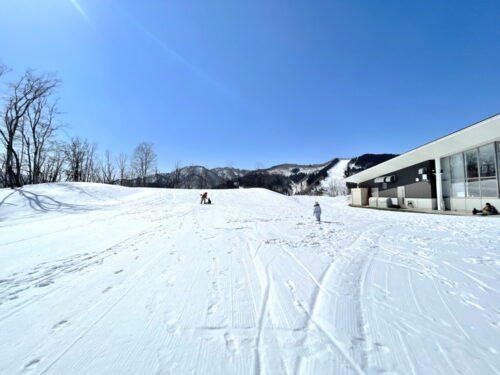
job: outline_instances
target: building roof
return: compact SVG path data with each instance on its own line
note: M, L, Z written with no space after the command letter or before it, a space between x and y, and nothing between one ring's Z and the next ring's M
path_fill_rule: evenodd
M445 136L425 144L389 160L351 176L346 179L347 182L356 183L361 183L424 161L443 157L474 147L491 142L495 140L500 140L500 114L495 115Z

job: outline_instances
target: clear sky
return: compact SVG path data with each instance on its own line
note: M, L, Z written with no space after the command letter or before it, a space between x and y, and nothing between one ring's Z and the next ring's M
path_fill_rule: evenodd
M236 167L252 168L259 162L266 166L287 162L306 163L324 162L335 157L350 157L365 153L401 153L496 113L500 112L500 1L404 0L340 0L314 1L254 0L250 1L128 0L0 0L0 60L13 70L3 81L13 80L27 68L57 73L64 83L58 92L68 135L78 135L98 143L101 151L130 153L140 140L154 142L161 170L170 170L177 160L184 165L200 164L212 167L230 164Z

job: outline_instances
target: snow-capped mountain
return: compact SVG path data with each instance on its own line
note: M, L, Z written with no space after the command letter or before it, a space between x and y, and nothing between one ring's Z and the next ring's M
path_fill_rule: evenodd
M292 195L299 195L303 194L314 195L324 195L337 196L347 194L348 190L345 179L348 176L366 169L396 156L392 154L365 154L352 159L342 159L336 158L325 163L312 165L286 164L277 165L267 169L262 169L250 171L238 178L229 181L218 187L232 188L245 187L263 187L283 194Z
M344 159L336 158L321 164L304 165L298 164L281 164L266 169L244 170L231 167L223 167L210 169L202 166L189 166L176 169L168 173L159 173L148 177L148 186L157 187L196 189L229 188L246 188L259 187L264 188L288 195L326 195L335 196L347 194L346 177L394 157L394 154L365 154L352 159ZM139 186L141 182L134 180L129 180L127 186Z

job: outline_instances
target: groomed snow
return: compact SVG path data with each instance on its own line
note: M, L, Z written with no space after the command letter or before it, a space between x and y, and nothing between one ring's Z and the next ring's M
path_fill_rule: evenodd
M261 189L209 191L215 205L200 205L197 190L135 189L93 184L74 183L28 186L21 190L0 189L0 374L382 374L499 374L500 260L498 256L500 229L499 218L465 217L403 213L352 208L345 205L345 198L287 197ZM324 223L314 223L311 206L316 198L322 205Z

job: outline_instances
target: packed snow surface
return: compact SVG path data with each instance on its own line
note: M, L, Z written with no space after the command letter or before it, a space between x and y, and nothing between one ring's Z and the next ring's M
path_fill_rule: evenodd
M500 370L500 300L499 219L492 217L464 217L401 213L347 207L344 198L318 198L323 210L323 223L316 224L312 215L314 197L287 197L261 189L210 191L214 205L200 205L198 190L134 189L93 184L76 183L29 186L19 190L0 189L0 374L382 374L498 374Z

